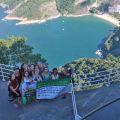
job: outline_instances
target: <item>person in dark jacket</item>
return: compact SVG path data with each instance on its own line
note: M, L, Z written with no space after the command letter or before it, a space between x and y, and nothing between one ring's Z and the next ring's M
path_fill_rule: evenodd
M11 97L11 101L19 102L20 100L21 95L19 89L19 84L17 79L16 78L14 72L12 75L11 73L8 84L9 97ZM16 104L15 104L16 106L18 105Z

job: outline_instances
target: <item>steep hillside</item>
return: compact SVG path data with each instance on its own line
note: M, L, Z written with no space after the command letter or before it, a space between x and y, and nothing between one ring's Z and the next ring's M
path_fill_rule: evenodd
M34 0L34 3L33 0L28 0L27 2L23 2L25 3L23 4L11 14L12 16L23 17L30 19L43 19L47 17L54 16L58 15L60 13L57 11L56 4L55 0Z
M27 18L24 20L41 20L53 17L56 17L60 15L78 15L89 14L89 10L92 8L96 7L97 9L101 11L101 10L108 13L113 15L118 18L120 18L120 13L109 13L109 8L110 6L114 8L111 9L113 9L117 7L115 6L120 4L120 1L116 0L0 0L1 5L3 6L4 4L7 5L8 10L7 12L9 13L8 17L14 17L21 18L20 20L24 18ZM117 6L118 8L119 8L119 6Z
M104 45L105 51L108 53L110 53L116 56L120 56L120 28L118 27L119 28L116 27L111 34L107 37L105 42Z
M55 0L33 0L35 1L31 0L2 0L5 5L6 3L9 7L8 8L9 16L12 17L18 17L30 19L43 19L47 17L59 15L59 13L57 9Z
M0 0L0 2L5 4L8 5L10 10L13 9L19 4L25 0Z
M89 12L87 6L88 5L89 5L95 2L97 0L86 0L88 1L84 0L33 0L35 1L31 0L0 0L0 3L6 4L9 11L8 10L9 16L10 17L17 17L26 18L30 20L33 19L43 19L49 17L56 16L60 14L66 14L64 15L71 14L76 15L81 14L85 14Z

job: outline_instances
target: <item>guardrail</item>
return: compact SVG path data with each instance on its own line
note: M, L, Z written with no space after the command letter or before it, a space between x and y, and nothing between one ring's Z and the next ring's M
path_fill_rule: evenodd
M73 75L72 75L74 82L75 80L74 84L76 87L76 85L80 87L81 88L92 87L100 85L109 85L113 82L117 82L120 81L120 68L113 68L108 70L107 70L94 73L80 74L73 73Z
M107 70L93 73L79 74L73 73L72 76L73 80L75 81L74 84L75 85L79 86L81 88L85 88L89 86L89 87L92 86L96 86L100 84L104 84L109 85L110 83L120 81L120 67L116 68L114 68ZM14 71L15 66L8 65L2 64L0 64L0 79L2 79L4 81L8 79L10 74Z
M8 65L2 64L0 64L0 79L4 81L8 80L9 76L14 70L15 66Z

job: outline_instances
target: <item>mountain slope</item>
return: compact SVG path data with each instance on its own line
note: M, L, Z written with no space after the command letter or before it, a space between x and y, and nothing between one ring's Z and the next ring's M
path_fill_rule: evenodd
M33 0L29 0L23 4L11 14L12 16L23 17L30 19L43 19L47 17L54 16L58 15L60 13L57 11L56 4L55 0L34 0L34 3Z
M30 20L33 19L44 19L52 16L56 16L60 14L75 14L75 15L87 13L89 12L86 4L84 5L81 4L85 2L85 0L33 0L35 1L31 0L0 0L0 3L6 4L9 11L8 10L9 16L10 17L17 17L26 18ZM88 1L92 1L92 3L96 2L94 1L96 0L86 0Z
M94 7L98 7L100 9L105 10L105 12L108 12L108 7L110 6L114 6L120 4L120 1L116 0L0 0L0 3L7 5L9 15L7 16L10 17L27 18L27 20L37 20L46 19L50 17L53 17L61 15L75 15L88 14L90 9L90 8ZM120 14L115 14L115 16L119 18L120 16Z
M106 39L106 40L104 44L105 51L108 53L110 53L116 56L120 56L120 28L118 27L116 27L113 31Z

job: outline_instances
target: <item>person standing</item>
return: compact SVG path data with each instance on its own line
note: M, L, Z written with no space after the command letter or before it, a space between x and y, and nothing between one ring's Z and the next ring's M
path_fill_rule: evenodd
M15 73L15 77L18 82L20 88L20 85L22 81L22 74L21 76L19 68L16 68L14 72Z
M39 60L36 67L38 67L40 76L42 77L43 69L43 63L40 61Z
M50 80L51 78L51 77L48 67L45 67L43 71L42 76L43 81Z
M51 79L54 80L59 79L59 76L57 68L54 68L52 71Z
M36 66L35 72L34 81L42 81L42 77L40 76L40 72L38 68Z

